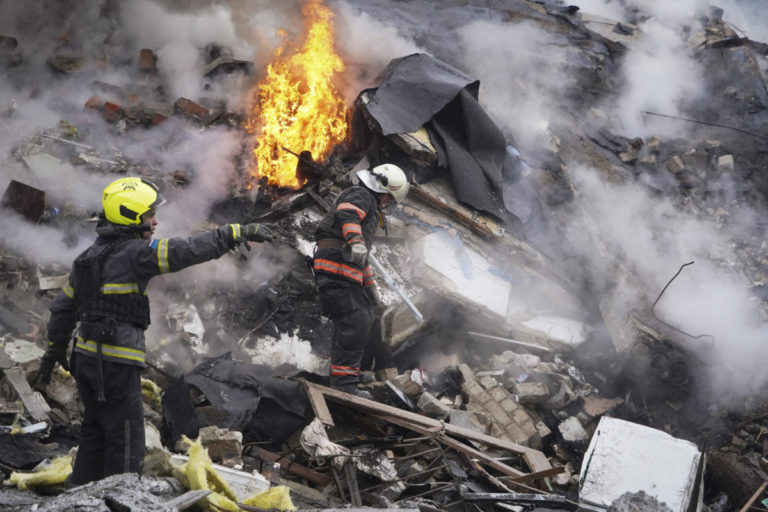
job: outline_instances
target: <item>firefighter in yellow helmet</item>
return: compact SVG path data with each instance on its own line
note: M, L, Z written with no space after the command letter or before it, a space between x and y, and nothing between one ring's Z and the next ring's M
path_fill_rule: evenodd
M368 262L368 252L372 245L374 236L380 221L381 209L393 201L400 202L406 197L410 185L402 169L392 164L383 164L368 170L362 170L356 173L360 184L347 188L340 193L333 208L319 224L315 232L317 242L313 265L318 293L323 313L330 318L334 326L330 366L330 385L334 388L361 396L365 393L357 390L360 368L364 353L369 344L375 304L378 300L375 285Z
M140 373L145 366L145 331L150 322L150 309L146 289L152 277L218 258L240 243L272 241L274 227L264 224L230 224L187 238L151 238L157 223L155 210L165 202L157 187L143 178L130 177L117 180L105 187L102 198L103 211L96 228L97 240L75 259L68 282L51 303L51 316L48 325L49 344L38 373L39 381L47 385L56 362L69 370L67 355L70 339L76 334L71 359L72 373L76 380L85 408L78 451L70 483L78 485L123 472L141 472L145 443Z

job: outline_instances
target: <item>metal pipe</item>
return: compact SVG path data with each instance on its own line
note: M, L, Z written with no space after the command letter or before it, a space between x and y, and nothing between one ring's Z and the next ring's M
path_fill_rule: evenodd
M467 331L470 335L509 343L536 349L548 352L551 352L552 350L546 347L530 343L523 342L511 339L480 333L472 331Z
M368 255L368 259L382 276L389 287L398 294L413 313L418 323L420 324L424 323L424 317L417 308L405 294L403 290L397 285L387 271L383 267L371 250Z
M66 143L80 147L90 150L94 150L94 147L79 143L66 139L54 136L40 133L40 136L48 138L54 140Z

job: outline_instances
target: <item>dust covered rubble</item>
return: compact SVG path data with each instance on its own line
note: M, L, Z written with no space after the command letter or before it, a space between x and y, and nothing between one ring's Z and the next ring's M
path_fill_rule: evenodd
M764 143L765 49L761 44L736 35L714 9L687 41L729 107L720 120L693 125L686 138L623 136L604 126L600 105L589 108L583 124L570 123L580 112L568 112L548 129L553 148L525 159L529 180L555 222L578 218L596 263L585 264L577 257L559 260L562 249L534 245L517 231L459 202L450 183L437 179L418 184L419 193L391 215L390 236L375 241L384 266L428 320L418 325L394 291L383 289L382 350L367 385L378 402L534 450L510 454L474 439L456 452L445 451L437 431L413 435L424 425L362 420L346 409L330 407L339 425L328 429L336 444L372 446L394 464L397 476L369 467L345 468L345 480L299 448L299 432L309 421L309 401L279 410L295 428L271 449L294 457L276 470L271 452L259 447L270 426L237 425L245 434L242 445L211 452L218 462L267 474L274 484L296 479L291 496L304 505L327 507L357 499L376 507L448 508L469 489L478 494L528 489L492 476L466 459L489 454L524 473L531 470L521 455L541 451L554 471L546 477L551 494L577 500L580 462L602 415L609 414L700 442L707 438L708 501L742 506L766 477L765 417L759 395L751 395L732 408L700 397L708 366L718 365L717 352L699 350L707 342L662 320L652 306L666 280L653 281L631 257L616 258L598 210L589 208L588 180L575 179L564 171L587 165L611 182L635 185L695 219L707 219L714 234L738 234L706 249L705 256L733 276L763 316L765 272L761 223L741 230L743 210L764 204ZM168 390L178 378L215 380L210 369L253 364L253 373L278 388L275 375L301 389L293 378L299 373L311 381L326 371L330 326L320 314L306 261L311 255L310 231L323 212L313 198L287 192L281 197L261 196L250 206L237 191L213 207L210 221L229 221L227 203L240 205L251 215L277 221L283 247L265 248L257 257L268 262L291 261L273 275L261 274L235 253L226 265L250 269L252 280L221 288L192 274L159 281L153 292L153 328L148 334L156 351L148 375ZM154 127L170 122L192 123L197 129L240 128L242 117L214 100L156 97L159 79L152 50L142 50L137 62L147 86L126 87L95 81L83 115L19 141L9 157L20 165L13 178L52 176L64 165L85 176L136 173L155 179L169 192L191 186L201 177L182 169L161 170L151 159L135 159L97 139L105 121L110 133L140 143ZM82 412L71 377L60 372L43 393L16 380L17 369L32 383L44 345L48 304L69 269L55 263L40 264L4 243L0 265L2 275L3 381L3 472L29 470L45 459L65 454L77 443L71 428ZM607 49L590 57L611 60L631 50L637 25L620 23L606 33L602 21L551 5L525 3L524 15L581 41L601 42ZM34 221L65 241L72 253L88 241L94 206L64 201L49 189ZM192 436L205 424L231 419L216 408L214 395L198 391L188 405L193 409ZM351 166L338 159L324 165L326 184L317 188L326 203L345 185ZM206 49L210 60L206 80L228 72L252 72L247 62L230 59L215 46ZM147 422L166 434L170 415L150 391L145 404ZM615 86L609 69L586 59L579 64L604 92ZM16 38L2 38L3 65L18 72L23 61ZM47 64L62 76L80 72L84 60L52 55ZM39 497L3 491L4 505L22 510ZM689 118L710 119L705 107L690 105ZM132 509L163 506L142 496ZM169 500L183 491L172 486L158 492ZM128 475L112 478L140 494ZM739 183L733 190L715 186L724 179ZM670 278L680 265L675 260L666 269ZM44 432L33 432L41 419L49 426ZM2 115L12 118L15 107L10 103ZM387 143L377 149L384 154L394 149ZM429 162L421 150L413 160ZM256 392L249 400L270 401ZM717 125L739 125L739 131Z

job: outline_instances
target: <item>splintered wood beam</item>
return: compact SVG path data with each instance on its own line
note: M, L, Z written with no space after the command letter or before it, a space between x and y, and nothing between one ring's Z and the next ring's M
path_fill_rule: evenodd
M430 436L439 442L462 453L477 459L482 463L512 477L520 477L527 474L500 462L480 451L443 434L387 414L371 413L384 420L414 431L424 435Z
M547 470L553 468L543 452L508 441L461 427L442 422L423 415L403 410L374 401L365 399L326 387L311 383L307 381L305 384L308 390L320 393L325 398L377 414L385 414L436 431L444 430L448 434L479 442L491 446L503 449L521 455L531 471L536 472Z
M447 215L479 235L486 239L494 239L498 238L491 229L475 220L468 215L449 205L427 192L418 185L412 185L410 188L410 195L415 197L434 209Z
M166 501L166 506L177 511L182 511L196 504L200 500L209 495L213 491L205 489L198 489L189 491L167 502Z
M325 398L321 390L320 390L309 382L305 382L307 393L311 406L316 417L325 425L330 427L335 425L332 417L325 401Z
M538 494L506 493L483 493L461 492L461 498L468 501L504 501L526 503L554 503L561 504L566 502L566 498L563 496Z
M747 512L755 501L757 500L768 485L768 481L764 481L761 485L755 492L752 496L746 503L738 512Z
M514 484L523 484L539 480L565 472L565 467L560 467L552 467L552 468L523 475L519 477L500 477L504 479L509 478L509 483Z

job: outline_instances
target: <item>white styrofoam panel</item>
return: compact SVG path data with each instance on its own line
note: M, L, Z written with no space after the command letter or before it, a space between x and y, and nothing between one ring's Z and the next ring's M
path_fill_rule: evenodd
M604 415L600 421L583 459L580 475L580 503L606 508L623 494L642 491L662 502L674 512L685 512L696 484L696 475L701 454L695 444L685 440L678 439L662 431Z

